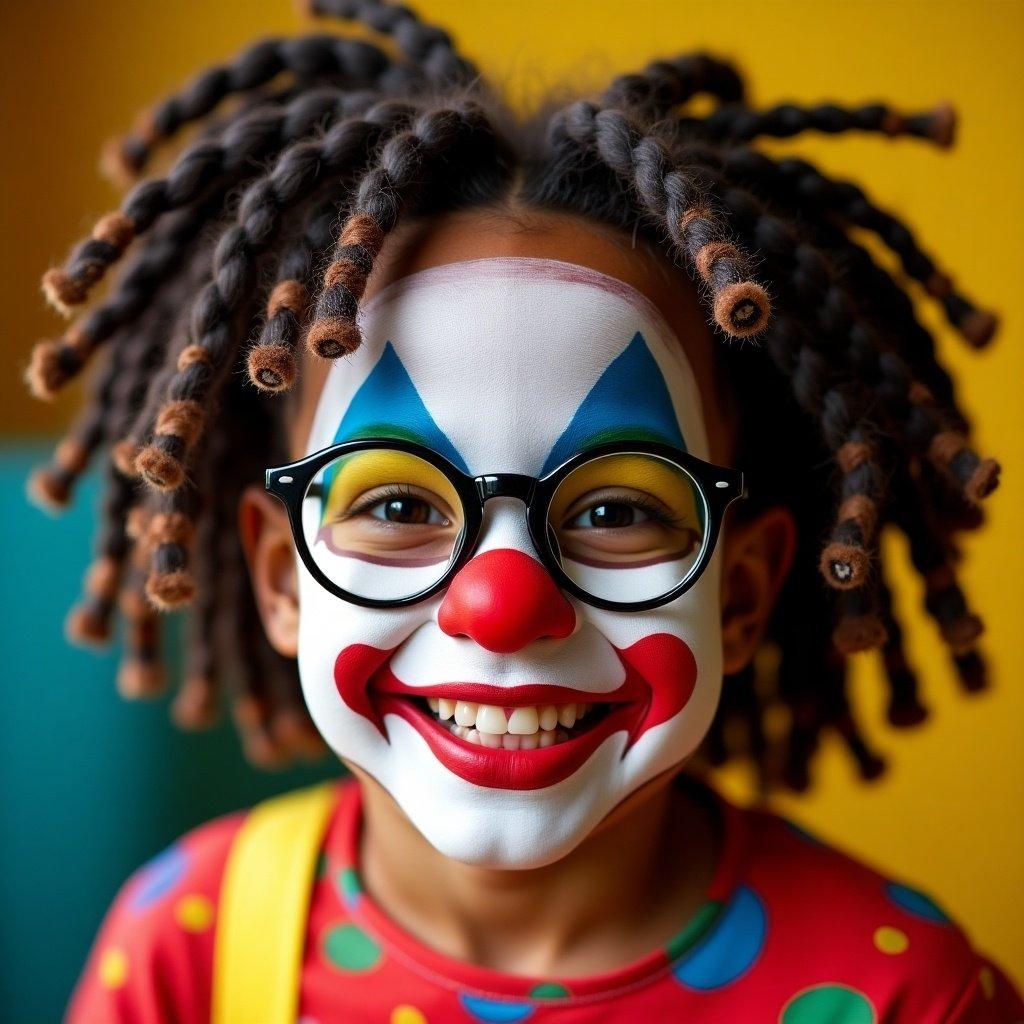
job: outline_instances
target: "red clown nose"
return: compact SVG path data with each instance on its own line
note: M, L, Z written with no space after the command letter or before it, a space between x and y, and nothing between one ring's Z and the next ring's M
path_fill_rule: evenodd
M442 630L450 636L467 636L484 648L497 654L512 654L540 639L563 639L571 635L575 627L575 611L542 566L534 559L515 549L498 549L485 552L475 557L459 571L450 584L439 611L438 621Z

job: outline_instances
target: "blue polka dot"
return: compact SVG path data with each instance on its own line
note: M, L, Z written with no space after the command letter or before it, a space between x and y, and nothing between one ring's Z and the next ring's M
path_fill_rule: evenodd
M141 910L151 905L172 891L185 875L188 864L188 857L181 847L176 844L168 848L145 865L137 877L137 886L130 905L133 910Z
M718 989L736 980L751 967L763 949L767 932L767 915L761 898L750 888L741 885L706 938L687 956L680 961L673 971L675 978L685 986L702 991Z
M462 993L458 997L462 1006L475 1020L489 1024L509 1024L527 1019L533 1013L533 1008L530 1004L508 1002L486 999Z
M950 920L943 910L936 905L928 896L907 886L893 882L889 882L886 888L887 893L896 905L911 915L936 924L949 924Z

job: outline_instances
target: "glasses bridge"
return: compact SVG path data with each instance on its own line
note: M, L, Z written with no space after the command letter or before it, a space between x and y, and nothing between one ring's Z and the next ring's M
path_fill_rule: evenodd
M479 500L483 503L492 498L505 497L518 499L528 505L532 499L537 485L536 478L519 474L508 473L504 474L490 474L473 478Z

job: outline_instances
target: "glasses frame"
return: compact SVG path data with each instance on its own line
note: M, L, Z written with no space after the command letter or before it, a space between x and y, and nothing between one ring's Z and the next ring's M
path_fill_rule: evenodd
M346 602L369 608L394 608L410 606L429 599L444 589L474 554L480 539L486 501L500 497L519 499L525 504L528 529L538 558L562 590L596 608L619 611L645 611L668 604L690 589L704 572L714 552L728 505L746 495L742 471L708 463L681 449L666 444L644 441L619 441L600 444L580 452L541 478L511 473L492 473L471 477L434 450L404 439L372 438L335 444L296 462L266 470L266 490L285 504L298 553L307 569L322 587ZM302 521L302 505L312 480L321 469L341 456L355 452L383 449L402 451L423 460L445 474L462 502L466 520L447 570L433 585L404 599L373 599L350 593L332 581L318 566L306 541ZM567 475L585 463L614 454L651 455L677 465L695 481L704 502L707 526L701 552L692 571L677 587L658 597L639 601L619 602L598 597L583 590L563 571L547 533L548 511L558 487Z

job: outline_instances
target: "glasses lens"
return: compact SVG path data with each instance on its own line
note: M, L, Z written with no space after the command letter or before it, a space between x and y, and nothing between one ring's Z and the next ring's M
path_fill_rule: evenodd
M408 453L391 449L366 449L340 456L320 470L310 483L303 500L302 518L305 541L318 567L334 583L350 594L374 600L403 600L427 590L443 576L459 548L465 520L460 498L445 474L426 461Z
M549 531L564 572L580 588L594 597L620 602L653 600L671 592L693 574L701 560L707 537L707 507L699 484L684 468L659 457L635 452L598 457L577 467L559 484L549 508Z

